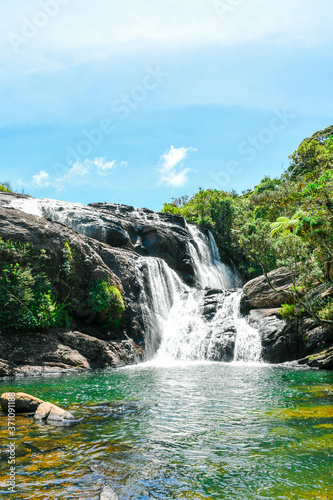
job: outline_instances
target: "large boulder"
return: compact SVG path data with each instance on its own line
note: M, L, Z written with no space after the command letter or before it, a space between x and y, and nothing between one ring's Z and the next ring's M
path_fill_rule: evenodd
M269 363L282 363L288 361L292 361L304 356L305 352L304 344L301 331L296 321L290 322L279 318L276 314L272 314L272 310L251 310L247 319L250 324L258 330L261 338L262 348L262 360Z
M288 296L285 292L291 289L292 283L292 279L289 270L285 266L271 271L268 275L273 286L273 287L279 291L278 293L271 288L268 284L265 276L260 276L248 282L244 285L243 290L246 302L249 308L256 308L260 309L277 307L287 300Z
M304 300L309 302L313 304L317 302L322 302L333 297L333 283L331 282L326 282L312 288L306 295L305 294Z
M35 420L40 421L46 420L47 422L64 423L69 423L74 420L74 416L69 412L49 402L43 402L38 408L34 416Z
M316 323L313 319L309 318L304 318L302 322L302 337L304 344L305 350L305 354L309 355L325 349L333 343L333 329L332 325L324 324L321 325Z
M55 372L100 368L115 367L138 362L141 356L141 351L132 339L121 340L117 342L102 340L80 332L62 329L52 329L46 333L35 332L31 333L1 333L0 338L0 352L7 361L0 363L1 369L0 376L41 374Z
M28 394L20 392L16 392L15 395L15 413L31 413L36 412L38 408L44 401L40 399ZM6 412L8 411L8 406L9 400L12 400L12 393L3 393L0 398L0 404L3 410Z

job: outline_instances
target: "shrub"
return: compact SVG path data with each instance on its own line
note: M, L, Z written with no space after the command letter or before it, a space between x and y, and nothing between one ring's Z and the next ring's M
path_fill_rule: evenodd
M295 305L296 304L289 304L285 303L281 305L281 309L279 311L283 319L288 318L294 315Z
M63 259L63 264L62 268L66 276L68 277L72 274L73 268L73 264L74 260L72 250L67 240L64 244L62 251Z
M0 191L5 192L13 192L11 188L11 187L10 183L6 182L2 183L0 183Z
M57 303L56 299L52 292L52 286L44 272L35 271L28 265L23 266L16 262L15 264L11 264L5 263L0 266L0 328L3 330L27 330L46 329L52 327L68 327L70 323L70 318L66 310L66 305Z
M317 312L319 317L320 318L324 320L333 320L333 300L331 300L326 304L327 305Z
M99 280L89 286L87 297L87 304L97 315L99 321L104 327L113 326L119 326L123 313L125 310L125 306L123 298L118 288L112 285L108 282L104 280Z

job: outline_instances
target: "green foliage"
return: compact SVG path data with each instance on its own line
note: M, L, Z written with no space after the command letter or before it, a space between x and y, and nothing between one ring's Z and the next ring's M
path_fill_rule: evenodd
M304 140L292 155L290 167L278 178L272 179L266 175L253 190L247 190L240 196L233 192L200 189L192 198L184 203L171 203L164 206L165 211L182 215L189 221L206 226L212 231L217 242L221 256L231 258L245 279L250 279L284 264L289 270L294 283L291 293L298 302L298 308L304 308L309 314L309 306L301 304L303 291L332 278L333 256L333 125Z
M279 217L275 222L271 223L271 231L270 235L273 236L279 233L285 235L297 230L301 220L305 214L301 211L299 211L289 219L288 217Z
M234 221L233 235L235 243L237 244L250 260L258 265L258 274L262 274L262 270L269 271L270 269L275 267L276 261L275 255L273 249L273 243L269 237L268 237L270 226L269 222L263 219L258 218L256 219L251 211L243 206L238 213L238 220Z
M51 283L43 272L34 270L30 265L21 265L18 263L12 264L2 263L0 266L0 330L28 330L33 331L37 329L46 329L52 327L58 327L69 326L70 320L65 304L59 304L53 294Z
M326 320L333 320L333 300L331 299L323 308L318 311L318 315L321 319Z
M4 183L0 183L0 191L5 192L13 192L11 186L9 182L2 182Z
M104 327L119 326L123 314L125 310L125 304L121 293L117 287L112 285L104 280L99 280L89 286L87 297L87 304L97 315L99 321Z
M70 246L68 242L66 241L63 248L62 252L63 256L63 264L62 268L66 276L68 277L72 274L73 268L73 264L74 260L72 251Z
M274 191L278 188L281 183L281 180L277 179L272 179L268 176L265 176L261 181L259 185L256 186L254 190L253 195L258 195L263 193L267 191Z
M295 304L291 304L285 303L281 305L281 309L279 311L283 319L289 318L294 315L295 308Z

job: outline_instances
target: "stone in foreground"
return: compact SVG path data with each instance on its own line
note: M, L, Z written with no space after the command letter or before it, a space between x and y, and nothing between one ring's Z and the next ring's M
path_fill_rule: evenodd
M34 416L35 420L39 421L46 420L47 422L66 423L74 420L74 416L72 414L53 404L48 402L43 402L38 408Z
M119 498L113 490L108 484L105 484L103 487L102 492L101 490L100 499L98 500L118 500Z
M16 392L15 395L15 413L31 413L36 412L39 406L44 403L43 400L40 399L28 394L20 392ZM0 404L3 410L6 412L8 411L8 400L11 393L3 393L0 398Z

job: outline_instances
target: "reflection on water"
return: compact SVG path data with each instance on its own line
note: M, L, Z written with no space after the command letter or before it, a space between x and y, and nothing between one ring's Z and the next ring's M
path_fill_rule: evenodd
M17 492L14 499L98 499L102 484L107 481L122 499L225 499L233 500L272 499L333 499L332 473L333 373L262 366L231 365L218 363L185 363L168 367L148 365L106 372L0 383L1 392L12 390L27 392L65 407L81 420L71 427L63 427L36 424L32 419L21 416L16 418L17 436ZM0 416L1 455L0 459L1 498L7 497L5 486L8 469L6 444L8 436L6 416Z

